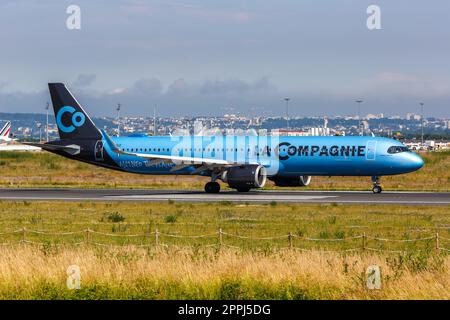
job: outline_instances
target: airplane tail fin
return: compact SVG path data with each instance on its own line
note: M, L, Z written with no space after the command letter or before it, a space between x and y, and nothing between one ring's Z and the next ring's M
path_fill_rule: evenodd
M11 123L12 122L8 121L6 123L0 131L0 138L2 139L9 138L10 133L11 129Z
M56 122L58 128L60 139L101 139L100 131L98 130L88 115L63 83L49 83L49 89L55 114Z

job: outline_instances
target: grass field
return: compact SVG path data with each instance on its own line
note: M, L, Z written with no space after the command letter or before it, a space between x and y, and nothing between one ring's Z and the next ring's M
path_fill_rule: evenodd
M149 176L124 173L101 168L68 159L45 152L0 152L0 168L2 173L0 177L0 187L77 187L100 188L134 188L157 189L202 189L209 178L193 176ZM423 154L426 164L421 170L408 174L382 178L382 184L386 190L450 191L450 152L437 152L433 153ZM370 190L371 186L370 177L313 177L311 184L307 189L331 190ZM266 188L273 188L272 184L268 183Z
M17 202L1 201L0 206L0 243L0 298L65 298L69 299L110 298L175 299L366 299L450 299L450 257L444 249L450 248L450 211L448 206L368 206L330 204L290 205L275 203L264 205L221 203L210 204L148 203L136 203L70 202ZM382 268L382 289L373 291L365 289L365 269L374 263ZM81 290L66 289L66 268L75 264L81 269ZM348 239L365 233L367 237L362 251L362 238ZM291 248L286 235L290 232L295 236ZM440 237L440 253L435 248L437 231ZM217 232L220 227L224 231L222 247ZM157 227L159 235L157 244L154 232ZM209 235L200 239L188 236ZM402 241L375 240L371 238L398 240ZM17 244L21 240L27 240L28 244ZM62 236L53 233L68 232Z

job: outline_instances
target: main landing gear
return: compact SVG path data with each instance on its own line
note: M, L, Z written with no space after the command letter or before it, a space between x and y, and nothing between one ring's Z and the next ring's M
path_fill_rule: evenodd
M211 181L211 182L206 183L204 189L206 193L219 193L220 191L220 185L219 183L215 181Z
M206 193L219 193L220 191L220 184L216 181L219 177L219 173L215 172L213 172L211 176L211 181L205 184L205 185L204 189Z
M376 176L373 176L372 179L373 186L372 190L374 194L380 194L382 191L382 187L379 185L380 181L380 177Z

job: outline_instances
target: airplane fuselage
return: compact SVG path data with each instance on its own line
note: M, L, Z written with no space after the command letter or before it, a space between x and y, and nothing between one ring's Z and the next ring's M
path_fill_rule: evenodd
M353 136L301 137L279 136L256 137L252 136L162 136L152 137L145 136L141 137L111 137L116 146L125 152L151 154L185 156L198 158L221 159L249 164L256 163L271 168L267 176L281 176L285 177L305 175L318 176L377 176L401 174L414 171L423 166L423 160L416 154L408 151L391 153L387 151L392 147L404 147L401 143L395 140L379 137ZM141 157L113 152L104 139L83 145L83 141L78 141L82 146L80 154L73 156L63 152L56 152L62 155L113 169L140 174L191 174L195 170L194 166L186 166L174 171L176 164L164 162L153 164L148 160ZM205 171L197 173L205 176Z

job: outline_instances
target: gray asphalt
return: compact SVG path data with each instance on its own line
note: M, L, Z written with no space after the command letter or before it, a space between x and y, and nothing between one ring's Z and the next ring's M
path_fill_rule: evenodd
M259 190L246 193L240 193L232 191L223 191L218 194L207 194L201 191L171 190L141 190L119 189L43 189L0 189L0 200L43 200L76 201L82 200L99 201L165 201L169 200L187 202L210 202L219 201L242 202L270 202L275 201L281 203L287 202L292 203L343 203L366 204L402 204L425 205L450 205L450 193L418 192L393 192L385 191L381 194L374 194L370 191L358 192L336 191L297 191L289 190L277 191Z

